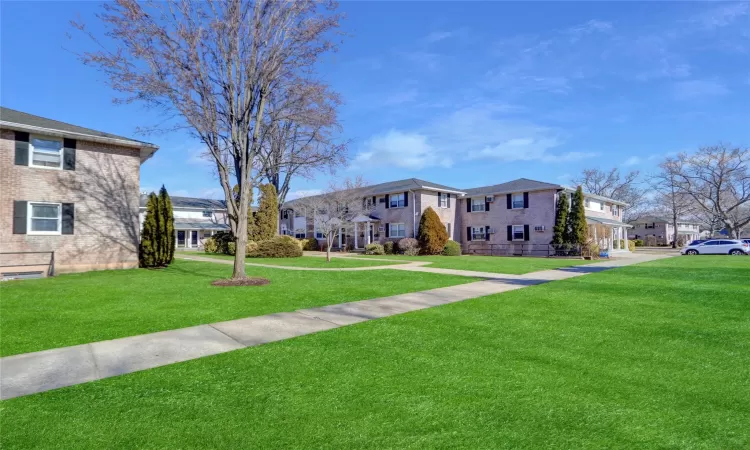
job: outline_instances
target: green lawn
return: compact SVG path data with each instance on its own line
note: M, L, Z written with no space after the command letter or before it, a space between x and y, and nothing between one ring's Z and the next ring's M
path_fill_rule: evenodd
M403 271L368 271L344 272L294 271L247 266L247 274L270 278L271 285L256 287L216 287L209 285L214 279L230 277L231 265L177 260L169 268L161 270L134 269L63 275L54 278L0 283L0 354L4 356L220 321L410 292L470 282L472 278Z
M3 402L1 447L103 448L107 446L177 448L593 448L749 448L750 439L750 258L708 257L680 257L585 276L369 322L271 344Z
M394 262L333 257L329 264L324 257L306 256L295 258L246 258L246 263L257 264L264 264L280 266L287 266L317 268L349 268L379 266L400 264L398 262ZM182 252L177 255L183 257L189 257L193 256L214 258L218 259L233 260L234 256L219 254L210 254L195 252Z
M596 262L577 259L565 259L530 257L503 257L466 255L449 257L445 256L416 256L394 255L370 256L364 255L360 258L378 258L408 261L428 261L432 263L427 267L509 274L523 274L538 271L585 264Z

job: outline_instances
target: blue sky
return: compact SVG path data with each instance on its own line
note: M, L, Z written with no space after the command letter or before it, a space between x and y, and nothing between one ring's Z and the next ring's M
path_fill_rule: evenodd
M723 141L750 146L750 3L604 2L511 3L507 2L343 2L345 40L339 52L321 62L321 73L346 102L340 111L344 139L351 139L350 166L338 171L338 177L362 175L370 184L414 176L462 188L493 184L522 176L552 182L567 182L584 167L650 170L663 156ZM112 92L104 85L102 75L78 62L74 54L91 45L74 32L67 21L78 18L94 26L95 2L5 2L0 3L0 102L4 106L84 126L151 141L162 147L153 159L142 166L142 189L153 189L164 183L173 194L222 198L210 166L200 159L201 145L180 133L139 136L135 127L154 124L160 117L136 105L112 105ZM297 194L327 187L327 173L312 180L300 180L292 187Z

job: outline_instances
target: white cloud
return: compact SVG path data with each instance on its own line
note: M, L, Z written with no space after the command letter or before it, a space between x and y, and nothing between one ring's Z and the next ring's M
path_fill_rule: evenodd
M450 31L435 31L428 34L423 40L428 43L433 43L441 41L449 38L454 36L454 32Z
M633 156L629 158L623 163L623 165L628 166L632 166L640 164L643 160L639 157L637 156Z
M721 28L729 25L741 18L750 14L750 3L746 2L737 2L735 3L725 3L718 7L710 9L694 17L693 21L708 29Z
M673 87L673 94L676 99L681 100L691 100L699 98L721 96L729 93L729 89L721 82L714 80L697 80L689 80L675 83Z
M319 189L305 189L301 190L292 191L287 194L286 200L293 200L299 198L307 197L312 196L323 194L323 190Z
M391 130L381 135L374 136L364 144L362 151L357 154L351 166L360 169L371 167L394 167L418 170L430 166L436 166L451 167L452 161L450 157L442 155L427 142L427 136L414 132L406 132L395 130Z

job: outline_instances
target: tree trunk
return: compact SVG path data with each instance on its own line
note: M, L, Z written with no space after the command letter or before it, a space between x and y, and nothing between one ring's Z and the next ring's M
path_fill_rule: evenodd
M235 241L236 247L232 279L239 279L246 278L246 271L245 258L246 246L248 238L247 233L247 222L249 205L249 187L247 181L241 186L240 195L237 225L235 235Z
M326 260L329 264L331 260L330 252L331 244L330 244L333 240L334 233L330 232L332 233L328 233L326 245Z
M672 248L675 249L677 248L678 231L677 224L677 216L676 212L674 212L673 213L673 225L674 229L673 234L673 239ZM673 210L674 211L674 207Z

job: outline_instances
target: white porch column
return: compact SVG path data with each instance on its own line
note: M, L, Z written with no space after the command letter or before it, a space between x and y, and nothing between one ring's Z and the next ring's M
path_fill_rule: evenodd
M338 238L338 245L340 251L342 247L342 240L343 228L340 228Z
M371 223L370 221L366 221L365 226L365 241L366 245L369 245L371 243L370 240L370 227Z
M614 244L615 232L614 227L611 227L610 236L610 241L608 250L614 250Z
M355 221L354 224L354 247L355 249L359 248L358 245L358 225Z

